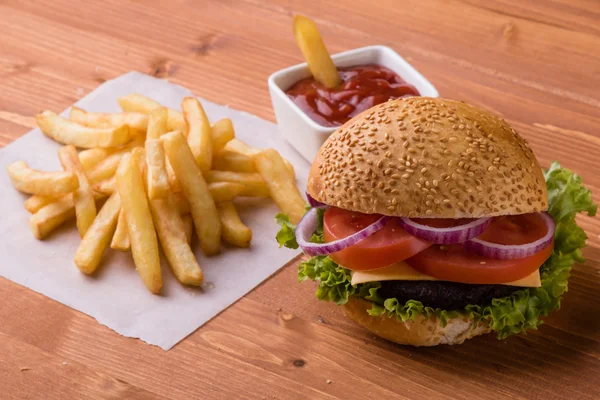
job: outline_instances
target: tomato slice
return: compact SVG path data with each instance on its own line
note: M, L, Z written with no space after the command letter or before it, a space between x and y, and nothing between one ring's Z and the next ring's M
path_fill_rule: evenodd
M441 280L474 284L493 284L513 282L529 275L538 269L550 256L553 250L553 243L531 256L525 258L504 260L487 258L468 251L461 244L447 245L434 245L406 260L408 264L420 272Z
M544 219L539 212L521 215L505 216L496 217L492 219L488 227L478 238L482 240L494 243L508 245L519 245L533 242L545 236L547 232L547 227Z
M485 284L506 283L515 281L525 277L537 270L550 256L553 250L553 243L537 253L525 258L504 260L488 258L466 250L462 245L435 245L405 261L420 272L443 280L476 284ZM487 228L478 238L490 242L507 245L519 245L533 242L543 237L547 232L547 227L542 216L538 213L518 215L494 217Z
M355 245L329 255L335 262L350 270L366 270L380 268L406 259L430 247L431 243L412 236L401 227L396 219L392 219L382 229ZM324 214L324 241L329 242L347 237L356 232L375 222L381 215L357 213L330 206Z

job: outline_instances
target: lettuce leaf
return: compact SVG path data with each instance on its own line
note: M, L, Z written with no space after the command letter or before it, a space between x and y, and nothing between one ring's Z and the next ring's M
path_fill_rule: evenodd
M557 222L572 219L579 212L586 212L590 216L595 216L597 209L597 205L592 202L591 191L583 186L581 177L566 168L562 168L558 162L553 162L550 167L544 174L548 190L549 202L549 212Z
M289 216L283 213L278 213L275 218L277 222L281 227L276 235L276 239L281 247L286 247L292 249L296 249L299 247L295 237L295 231L296 225L291 223L289 219ZM323 223L324 209L317 209L318 223L317 228L309 240L314 243L324 243L323 230ZM310 210L310 207L306 208Z
M291 223L288 215L282 213L278 213L275 218L277 222L281 227L276 235L276 239L280 246L280 247L284 246L291 249L296 249L299 247L296 241L295 235L295 231L296 225Z
M317 213L318 221L317 228L315 231L312 235L310 241L314 243L324 243L323 222L324 214L325 210L323 209L317 209Z
M373 305L369 313L376 316L394 317L401 321L414 320L415 316L437 317L443 326L452 318L462 315L473 319L475 324L481 321L487 321L500 339L532 329L536 329L542 322L540 318L559 308L562 296L567 290L570 271L574 262L584 262L580 248L585 247L587 235L577 224L575 218L578 213L584 212L593 217L597 210L597 205L593 203L590 191L582 185L581 179L578 175L554 162L548 170L544 172L549 196L549 212L556 222L555 245L553 253L540 269L542 285L540 288L529 288L516 291L508 297L493 299L490 305L469 305L460 310L446 310L424 306L421 302L413 300L401 303L395 298L383 299L378 293L380 282L372 282L351 286L351 274L349 270L337 264L327 256L312 257L299 265L298 276L300 282L309 279L319 283L316 295L321 300L332 301L340 305L345 304L350 296L356 296L371 301ZM277 221L282 227L276 238L281 245L292 248L298 247L294 237L294 226L284 214L278 214ZM311 240L319 243L323 241L322 220L323 214L322 210L319 214L319 225Z

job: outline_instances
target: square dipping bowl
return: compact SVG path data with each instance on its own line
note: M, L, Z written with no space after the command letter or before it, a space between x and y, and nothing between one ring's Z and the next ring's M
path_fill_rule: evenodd
M280 70L272 74L268 79L269 90L275 115L280 131L284 137L303 157L312 162L320 147L331 134L336 131L338 127L324 127L313 120L288 97L285 91L298 81L311 76L307 63L303 63ZM383 66L395 72L405 81L415 87L422 97L439 97L438 91L429 81L396 52L389 47L381 45L364 47L332 55L333 63L339 68L376 64Z

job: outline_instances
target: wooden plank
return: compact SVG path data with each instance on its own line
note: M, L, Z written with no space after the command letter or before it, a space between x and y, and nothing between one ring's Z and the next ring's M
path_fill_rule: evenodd
M18 299L13 295L19 286L7 281L1 296L9 301L0 311L0 320L8 320L10 315L28 310L31 316L19 323L20 327L2 325L0 331L10 336L20 336L23 341L106 374L117 376L130 383L145 388L165 397L185 398L192 393L201 392L205 398L285 398L282 394L287 393L296 398L331 398L317 388L295 382L264 370L264 362L270 362L283 368L291 367L279 354L270 354L248 340L246 344L252 348L245 352L255 358L249 361L242 357L237 357L228 352L223 351L222 346L204 346L187 339L169 352L115 334L107 328L96 323L92 318L76 312L63 305L54 304L54 315L47 315L38 305L49 300L40 295L29 291ZM193 335L202 335L204 331L198 331ZM327 385L323 378L322 384Z
M153 393L134 386L122 380L98 373L80 364L66 358L45 351L7 335L0 333L0 379L2 383L2 399L42 399L49 400L85 398L90 399L122 398L133 399L158 399L162 398Z
M538 23L542 25L546 24L565 29L570 30L600 35L600 26L597 21L600 16L600 3L594 0L580 1L574 2L567 0L557 0L546 2L537 2L533 1L525 2L515 2L508 0L463 0L481 8L490 10L501 15L517 19L524 19Z
M123 25L123 15L136 12L149 23L144 26L123 26L122 34L147 42L153 38L152 45L144 45L154 52L163 50L168 41L170 46L165 58L175 64L172 74L186 76L194 87L202 87L202 92L209 91L213 85L219 85L223 96L230 102L233 96L227 90L235 90L235 82L242 77L246 83L261 74L256 83L264 85L265 73L301 60L291 35L282 36L276 33L285 27L289 30L289 16L237 2L235 7L209 4L214 10L189 10L185 17L173 17L174 21L186 27L193 21L200 21L211 29L192 35L186 31L178 34L177 40L173 40L168 36L160 39L156 38L156 30L171 32L165 26L164 9L155 10L141 7L136 4L121 4L121 8L126 7L120 14L106 16L106 21L111 24L98 21L95 25L89 26L95 34L91 37L84 37L91 31L81 31L84 36L81 41L86 43L92 40L101 43L106 41L103 31L113 31L107 27L113 23ZM504 82L527 85L510 75L504 76L496 70L481 68L474 64L468 64L461 60L450 58L442 52L437 53L430 50L428 43L419 37L412 41L407 38L401 42L394 42L394 47L411 57L413 52L429 59L432 65L438 65L439 72L444 72L449 63L457 66L469 74L479 73L499 79L498 86ZM327 24L323 28L326 39L331 35L338 34L332 42L340 47L333 50L347 49L359 45L373 44L373 38L391 44L391 40L376 32L366 38L355 29L345 28L337 24L335 32L329 32ZM68 19L71 27L76 29L82 25L94 24L94 19L87 18L90 14L101 11L83 4L78 7L71 7L67 10L52 11L51 16L61 21ZM184 69L177 68L177 57L186 55L188 59L198 47L211 50L202 51L198 61L202 60L202 66L193 62ZM270 19L277 23L274 27L246 22L242 15L261 13L260 17L265 20ZM206 69L213 66L221 69L222 79L209 81ZM215 21L210 14L218 11L225 11L229 17L223 21ZM54 8L64 7L62 2L53 2L42 8L48 14ZM552 85L548 84L542 88L548 87L545 94L558 94L561 105L564 101L564 96L552 89ZM110 60L100 59L102 53L93 53L96 63L109 64ZM235 53L225 69L221 68L229 53ZM270 63L266 65L262 63L258 64L253 61L269 57ZM256 44L272 41L274 49ZM563 68L558 75L572 75L569 70ZM389 36L404 36L402 32L392 31ZM538 77L542 80L557 74L549 73ZM18 32L14 35L33 35L36 33ZM268 97L259 95L259 102L263 97L268 107ZM477 76L469 76L469 80L477 82ZM57 43L64 38L57 32ZM223 29L229 29L227 34L217 33ZM65 36L70 35L73 29L64 31ZM31 17L26 14L21 17L25 21ZM184 73L196 68L192 75ZM130 62L135 62L137 58L132 56ZM448 48L448 42L444 42L444 49ZM149 65L144 65L141 70L147 69ZM587 59L588 66L594 64ZM196 85L201 81L205 86ZM142 46L135 51L143 51ZM590 75L587 79L597 79ZM539 91L537 85L531 87ZM586 49L577 49L579 53ZM111 36L119 33L110 32ZM72 45L79 47L79 42ZM469 46L470 53L475 53ZM150 65L153 60L146 60ZM573 90L580 90L576 85ZM567 57L571 55L555 55ZM458 83L453 87L461 87ZM221 6L224 10L216 9ZM117 47L115 51L122 51ZM264 67L271 67L270 71ZM597 116L597 107L594 108ZM272 32L269 28L277 30Z
M335 52L372 44L389 44L429 78L444 96L479 104L501 115L529 140L543 166L555 159L580 173L600 201L600 143L599 52L598 3L590 0L540 2L495 0L380 2L347 2L260 0L186 2L135 1L77 2L67 0L26 2L7 0L0 5L0 147L32 128L32 116L41 109L62 110L106 80L133 69L169 79L194 91L197 95L274 120L265 80L271 72L302 61L291 32L291 14L301 11L315 18L330 50ZM0 278L0 382L8 382L8 394L16 398L77 398L81 397L172 398L349 398L599 398L600 393L594 379L600 371L600 327L595 315L599 314L600 219L583 218L579 220L590 236L590 247L583 251L589 261L575 267L561 311L552 314L538 332L499 341L492 336L475 339L461 346L418 349L397 346L372 336L346 319L336 305L316 300L314 283L297 284L295 261L169 352L120 336L83 314ZM23 364L36 364L34 371L15 371ZM64 375L63 360L74 370Z

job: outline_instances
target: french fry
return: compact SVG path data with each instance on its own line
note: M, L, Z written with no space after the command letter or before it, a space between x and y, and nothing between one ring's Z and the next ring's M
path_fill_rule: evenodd
M222 228L222 237L226 242L238 247L249 247L252 237L252 232L250 228L243 224L233 203L229 201L217 204L217 208Z
M149 203L152 214L155 227L161 246L177 279L183 284L195 286L201 285L203 280L203 275L195 256L189 246L193 229L193 223L190 215L188 214L184 222L173 200L174 195L168 190L164 198L149 199ZM149 182L146 175L146 182ZM134 149L134 157L136 152Z
M147 183L148 191L148 196L152 199L165 198L169 189L169 185L165 162L165 156L162 142L158 139L147 139L146 144Z
M158 139L163 135L168 132L169 110L164 107L160 107L153 110L150 115L147 136L147 140L154 139ZM165 159L165 166L168 185L173 192L180 192L181 190L180 186L173 171L168 159Z
M163 251L177 279L183 284L187 285L200 286L203 281L203 274L195 256L190 247L185 230L185 226L180 216L178 211L172 201L170 192L164 199L154 199L150 200L150 206L154 222Z
M94 273L100 264L103 254L109 244L118 219L121 207L121 201L118 193L114 193L105 203L89 228L82 240L75 254L74 262L81 272L89 275Z
M82 239L93 222L96 216L96 208L93 191L85 172L80 162L76 148L72 145L68 145L60 148L58 153L60 162L65 170L73 172L77 177L79 181L79 187L73 194L78 230Z
M116 180L114 174L119 161L124 153L116 155L111 155L111 158L102 165L98 167L93 167L89 171L85 170L88 176L88 180L93 186L94 194L98 197L97 195L106 196L112 195L116 190ZM33 195L25 201L25 208L29 213L34 213L46 205L56 201L63 196L49 196Z
M31 213L35 213L45 206L58 200L64 196L51 196L33 195L26 200L24 206L27 211Z
M244 142L237 138L233 138L225 144L224 150L229 151L235 152L246 156L250 158L255 154L259 152L259 150L252 147L248 145Z
M43 206L30 217L30 228L35 237L41 240L48 236L53 230L75 216L75 211L73 198L73 194L71 193ZM94 193L95 200L99 200L107 196L98 193Z
M69 118L72 121L87 127L98 128L116 128L125 125L127 125L135 131L145 133L148 126L148 115L142 113L136 112L108 113L96 112L88 112L80 108L73 106L70 111Z
M118 101L123 111L130 112L138 112L146 114L150 114L155 109L163 106L148 97L135 93L133 93L128 95L119 97ZM168 130L179 130L185 133L185 122L182 114L176 110L168 109Z
M108 178L101 181L93 185L93 189L95 193L103 194L109 196L116 192L116 178L117 177L113 176L110 178Z
M8 165L7 170L14 187L18 190L24 193L48 196L60 196L74 191L80 186L76 175L72 171L49 172L44 172L30 168L25 161L18 161Z
M56 228L75 216L75 212L73 198L73 194L68 194L58 200L43 207L31 216L29 224L34 237L40 240L45 238Z
M184 136L179 132L172 132L162 136L162 140L168 157L186 198L190 204L190 208L199 241L204 254L209 255L217 254L220 250L221 227L215 204L205 181Z
M114 149L111 153L112 154L116 152L123 152L132 151L134 148L139 147L143 147L145 144L145 139L146 141L145 135L140 135L142 136L135 136L131 141L124 145L118 147Z
M211 195L215 203L230 201L234 198L240 195L244 192L245 187L243 184L232 182L215 182L208 185Z
M126 219L124 211L121 209L119 213L115 231L114 232L110 245L111 248L117 250L126 251L130 250L131 246L128 233Z
M191 97L187 97L183 99L181 106L184 118L185 119L188 133L187 140L197 164L203 174L210 170L212 162L212 132L210 124L202 106L196 98Z
M191 212L190 207L190 205L188 201L183 194L184 193L172 193L172 199L176 208L177 208L180 214L181 215L185 214L189 214Z
M223 150L214 157L212 168L216 170L251 173L256 172L253 160L249 157L240 153L228 150Z
M283 161L284 162L286 167L291 175L291 176L294 181L296 177L295 175L295 171L293 165L286 159L282 157Z
M218 121L211 126L213 153L213 154L217 154L224 148L227 143L234 138L234 130L232 122L229 118L225 118Z
M288 214L292 223L297 224L305 212L305 206L306 204L299 191L292 176L287 169L283 160L279 153L273 149L267 149L253 156L256 167L269 188L270 196L278 206L282 212Z
M167 173L167 177L171 191L174 193L177 193L181 192L181 186L180 186L174 171L168 158L165 158L165 164Z
M162 285L162 280L158 247L158 242L149 205L146 196L142 175L138 162L133 155L125 154L121 160L116 173L117 187L124 212L134 261L139 274L149 291L156 294L160 292Z
M317 81L329 88L334 88L340 86L341 80L338 71L331 58L326 48L318 30L314 22L310 19L304 16L296 15L293 22L293 27L294 33L297 43L301 50L313 76Z
M80 148L109 147L115 147L125 144L131 140L131 135L129 127L125 125L115 128L92 128L83 126L59 116L53 112L49 111L45 111L35 117L37 124L44 134L60 143L67 145L73 145Z
M152 139L158 139L164 134L168 132L168 109L164 107L160 107L153 110L150 114L148 123L148 127L146 136L147 140Z
M92 148L79 152L79 158L81 163L83 167L86 172L88 171L104 159L110 154L111 154L112 150L105 148Z
M133 158L138 164L139 169L142 174L143 175L141 176L145 178L146 172L146 152L144 148L142 147L137 147L139 148L134 148L131 153L131 154Z
M251 159L255 155L261 151L248 145L244 142L236 138L234 138L228 142L224 148L223 152L232 152L241 154L246 156ZM295 180L295 171L293 166L288 160L284 158L286 166L294 178Z
M215 203L230 201L241 194L245 188L242 184L231 182L217 182L208 184L209 191ZM180 193L173 193L172 199L176 207L181 215L190 213L190 205L186 198Z
M184 225L184 229L186 237L187 243L191 244L192 237L194 228L193 221L193 220L190 214L186 214L181 216L182 221Z
M225 182L231 182L241 184L244 186L244 190L239 194L240 196L257 197L269 197L269 188L259 173L244 173L225 171L213 171L208 172L206 175L206 181L210 183Z
M87 174L94 167L111 153L111 150L103 148L93 148L79 152L79 158L82 165ZM57 196L33 195L25 201L25 208L29 213L34 213L46 205L58 200L62 195ZM112 190L111 192L106 194L112 194Z
M87 172L88 180L93 184L97 183L101 181L113 177L118 167L120 161L124 154L128 153L130 149L124 150L118 151L108 156Z

